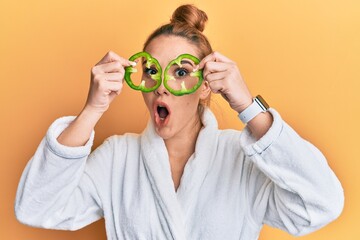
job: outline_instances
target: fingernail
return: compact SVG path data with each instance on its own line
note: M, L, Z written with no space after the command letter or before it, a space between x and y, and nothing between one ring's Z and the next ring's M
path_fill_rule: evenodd
M193 72L197 71L199 67L199 65L196 65L194 69L193 68Z
M132 61L129 61L130 65L134 67L135 65L136 67L137 63Z

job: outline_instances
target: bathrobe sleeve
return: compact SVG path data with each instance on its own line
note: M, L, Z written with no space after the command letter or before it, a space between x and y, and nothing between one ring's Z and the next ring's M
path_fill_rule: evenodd
M260 140L256 141L252 138L249 130L245 128L241 136L241 144L247 159L253 162L249 175L248 186L249 191L248 196L252 220L258 225L265 224L282 229L293 235L303 235L318 229L330 222L339 216L343 208L344 200L343 190L339 181L328 165L326 160L322 153L310 143L302 138L289 126L285 123L274 109L269 109L274 119L272 126L269 130Z
M37 227L57 229L76 230L97 220L102 217L101 202L96 188L90 176L86 171L86 162L91 150L94 135L94 131L85 146L77 147L69 147L62 145L56 140L62 131L63 131L75 117L64 117L55 121L50 127L45 137L40 144L35 154L27 165L23 173L18 187L15 204L15 213L18 220L24 224Z

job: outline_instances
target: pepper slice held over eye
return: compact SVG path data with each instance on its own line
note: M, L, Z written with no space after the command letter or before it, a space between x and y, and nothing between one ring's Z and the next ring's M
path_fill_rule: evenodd
M153 86L147 86L145 80L141 80L141 83L138 85L134 84L134 82L131 78L131 74L137 72L137 69L131 66L125 68L125 74L124 78L127 83L131 88L135 90L139 90L145 92L150 92L156 90L161 84L162 69L158 61L149 54L150 53L144 52L140 52L135 54L128 59L131 61L133 61L139 58L144 58L146 61L146 67L149 68L152 66L155 66L156 73L154 74L149 75L150 78L155 81L155 85L154 83ZM141 64L143 63L138 63Z
M164 72L164 85L167 90L171 93L176 96L181 96L186 94L190 94L194 92L201 86L203 79L202 70L193 71L193 67L191 64L199 64L200 60L194 56L189 54L181 54L175 59L170 62L167 66ZM186 72L182 67L189 61L191 62L190 67L191 65L191 70ZM186 74L177 74L174 69L174 67L182 69L180 70Z

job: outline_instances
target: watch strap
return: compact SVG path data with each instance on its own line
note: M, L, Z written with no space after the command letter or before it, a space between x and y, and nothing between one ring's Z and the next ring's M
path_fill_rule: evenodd
M250 105L238 115L239 119L245 124L247 123L259 114L263 112L266 112L269 107L263 98L259 95L253 99L253 103Z

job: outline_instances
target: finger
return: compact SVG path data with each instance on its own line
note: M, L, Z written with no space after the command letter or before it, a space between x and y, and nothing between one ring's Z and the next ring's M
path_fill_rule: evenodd
M115 62L106 63L99 65L94 66L92 70L93 74L102 73L120 72L123 72L124 70L124 68L120 62L121 61L113 61Z
M109 81L118 82L122 81L123 75L122 73L104 73L102 74L98 74L94 77L95 81Z
M231 60L218 52L214 52L208 55L204 58L201 61L198 65L198 69L202 69L206 63L210 61L211 62L232 62Z
M104 79L108 81L117 82L118 82L122 81L123 75L122 73L107 73L105 74L104 75Z
M114 61L120 61L121 59L121 57L112 51L107 52L106 55L95 65L98 65Z
M108 94L112 93L110 92L120 93L121 90L123 85L122 82L107 82L106 87Z
M220 93L222 92L224 88L223 81L217 80L215 81L209 82L209 86L212 92L215 93Z
M229 67L229 63L217 62L207 62L203 70L203 76L205 77L209 74L217 72L226 72Z
M134 66L137 64L134 62L130 61L127 59L121 57L112 51L110 51L95 65L100 65L106 63L117 61L119 61L120 62L122 66L130 66L130 65Z
M224 72L219 72L215 73L211 73L209 74L205 77L204 78L205 81L211 82L216 81L220 81L224 79L225 79L226 75L226 73Z

